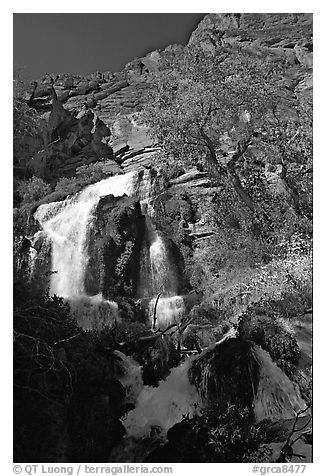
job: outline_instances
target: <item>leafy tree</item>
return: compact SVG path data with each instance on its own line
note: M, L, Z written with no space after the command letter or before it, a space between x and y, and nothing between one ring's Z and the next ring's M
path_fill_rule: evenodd
M266 194L263 175L264 161L262 144L272 131L274 136L277 122L278 104L282 102L288 103L293 116L297 117L293 94L284 84L282 63L268 62L249 51L233 49L221 49L218 54L205 53L201 48L192 46L185 49L181 57L166 56L164 65L159 75L154 78L148 104L145 108L144 117L152 132L165 151L187 163L201 163L225 186L230 186L241 202L261 221L262 218L268 221L268 216L262 203L261 197L252 195L255 179L257 182L258 195ZM283 138L279 153L285 154L287 142L292 134L280 123L281 134ZM292 145L298 147L299 133L294 144L292 136ZM288 187L294 197L293 188ZM295 128L296 119L291 122ZM283 180L286 175L284 166ZM251 183L247 182L251 176Z
M97 162L81 166L76 169L75 177L61 177L56 184L55 191L64 195L71 195L77 193L89 185L98 182L111 176L114 174L115 170L112 170L112 166L104 161L102 162Z
M50 298L38 290L37 295L24 280L16 280L14 290L14 314L13 318L14 338L14 373L13 377L14 391L14 461L46 461L57 460L59 456L60 438L64 430L65 407L72 393L73 368L66 360L65 351L59 343L62 339L69 338L78 332L76 325L69 315L69 307L57 298Z

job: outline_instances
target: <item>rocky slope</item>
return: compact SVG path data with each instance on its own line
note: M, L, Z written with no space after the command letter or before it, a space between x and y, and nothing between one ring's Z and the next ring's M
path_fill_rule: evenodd
M77 167L106 157L114 160L123 172L156 165L155 150L148 130L140 121L139 114L146 99L146 94L153 78L163 63L164 55L178 55L183 48L180 44L168 47L161 51L154 51L127 64L122 72L97 72L86 77L67 74L57 75L47 75L31 85L29 104L48 117L50 109L49 128L52 143L58 139L58 128L65 131L60 137L59 141L30 163L34 174L43 175L45 169L53 171L45 173L59 177L72 175ZM189 45L196 45L210 52L217 52L224 46L249 50L263 58L285 63L287 87L295 94L307 95L311 97L312 79L312 14L208 14L199 24L189 38ZM278 180L279 172L267 169L266 174L271 174L271 180ZM200 187L197 177L194 186ZM58 100L53 100L53 94L57 95ZM96 134L96 138L92 129L92 121ZM188 187L192 180L186 179ZM177 185L182 186L183 178ZM66 136L62 145L62 135Z

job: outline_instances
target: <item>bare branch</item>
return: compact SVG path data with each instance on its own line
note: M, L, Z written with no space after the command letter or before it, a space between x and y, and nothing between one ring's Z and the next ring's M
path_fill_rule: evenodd
M152 328L155 329L156 322L157 318L156 317L157 307L158 301L162 293L160 292L157 297L156 300L154 307L153 323Z
M80 332L68 338L59 340L60 341L56 341L53 345L57 345L59 343L65 342L69 341L82 334L82 332Z

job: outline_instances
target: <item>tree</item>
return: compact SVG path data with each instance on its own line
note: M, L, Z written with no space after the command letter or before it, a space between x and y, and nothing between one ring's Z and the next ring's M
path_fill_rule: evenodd
M186 162L204 162L204 166L222 183L228 183L240 199L259 221L263 220L268 222L268 217L265 211L251 195L242 180L239 163L252 154L252 150L260 147L262 139L275 127L275 118L273 112L280 101L287 101L292 108L293 93L283 86L282 63L269 62L259 58L257 54L248 51L235 49L221 49L218 54L206 53L200 47L186 47L181 57L166 57L164 66L157 78L153 80L153 84L148 104L145 108L144 119L151 129L153 134L166 152ZM261 154L257 154L251 161L262 161Z

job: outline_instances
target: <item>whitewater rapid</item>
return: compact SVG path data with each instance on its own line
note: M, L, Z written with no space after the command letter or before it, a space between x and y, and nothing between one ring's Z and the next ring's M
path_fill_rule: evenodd
M135 408L125 415L122 420L127 432L127 436L139 438L149 436L153 427L160 428L163 436L167 434L167 430L186 417L191 418L195 415L200 414L202 409L205 408L212 387L209 383L211 378L210 359L207 366L202 369L203 376L206 372L208 377L203 379L205 388L201 388L200 393L190 381L188 372L194 362L205 359L207 355L214 355L214 350L217 346L222 345L228 339L236 338L236 333L232 328L219 342L208 347L200 354L189 357L177 367L172 369L168 377L164 380L160 381L158 387L144 386L139 392L139 385L137 389L138 397L135 404ZM306 405L301 397L299 389L273 361L268 353L255 344L253 348L254 357L259 364L259 383L253 399L253 408L255 416L257 422L268 419L274 421L291 419L300 411L306 410ZM216 405L220 404L217 399Z

